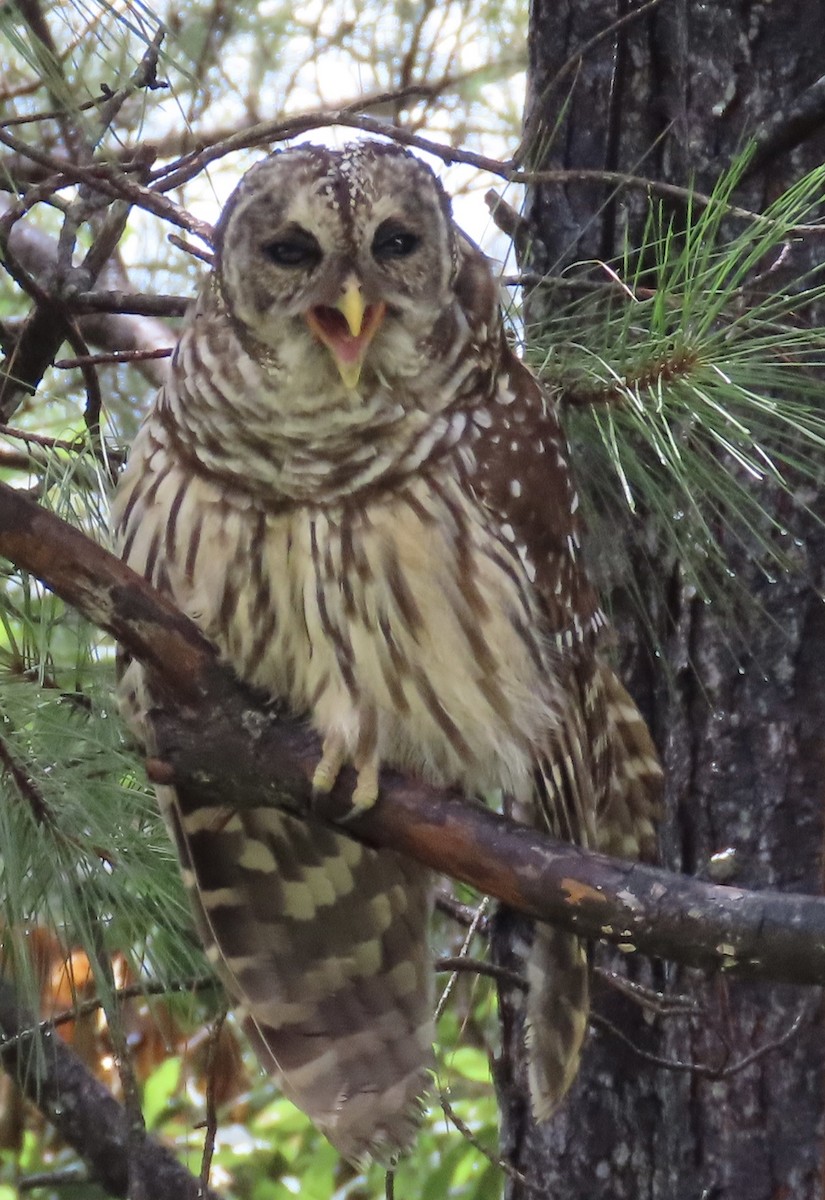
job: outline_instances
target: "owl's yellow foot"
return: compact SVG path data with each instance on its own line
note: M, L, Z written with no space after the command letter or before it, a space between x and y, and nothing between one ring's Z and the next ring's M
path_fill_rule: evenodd
M372 807L378 799L379 789L378 777L379 773L379 763L377 755L373 755L363 763L355 762L358 772L357 781L351 797L352 810L351 815L356 815Z
M350 798L350 811L338 819L345 820L372 807L377 800L379 791L378 779L380 763L377 754L373 753L363 756L356 755L354 762L358 775L355 787ZM312 781L312 788L316 796L323 796L328 794L334 786L341 769L348 757L345 739L339 733L333 732L326 736L323 743L321 760L315 770Z
M346 745L342 734L332 732L325 737L322 748L322 757L313 774L312 787L314 792L321 795L327 795L334 786L346 757Z

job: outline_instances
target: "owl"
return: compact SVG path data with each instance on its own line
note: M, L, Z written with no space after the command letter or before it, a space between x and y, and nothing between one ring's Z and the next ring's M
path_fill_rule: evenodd
M503 329L498 289L488 261L454 225L448 198L428 166L393 143L362 142L337 151L309 144L274 153L246 173L220 216L214 265L185 321L164 384L139 432L113 503L113 530L119 553L200 626L241 679L311 721L322 743L313 786L325 793L346 762L356 769L355 811L376 803L382 765L477 798L501 795L515 819L581 845L633 856L650 849L660 772L647 729L624 689L599 656L606 623L582 562L579 502L554 401L511 349ZM367 848L329 826L264 807L228 812L207 802L182 809L172 788L159 791L208 953L244 1012L262 1062L345 1157L390 1160L412 1143L432 1062L433 969L427 939L434 881L426 870L393 851ZM531 1099L538 1119L550 1115L575 1077L588 1017L588 955L572 934L537 926L529 959L526 1013ZM125 662L120 695L133 726L145 739L150 696L141 666Z

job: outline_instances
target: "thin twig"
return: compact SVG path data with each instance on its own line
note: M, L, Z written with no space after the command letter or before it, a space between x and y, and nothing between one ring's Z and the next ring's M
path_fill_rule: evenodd
M173 352L173 347L150 350L130 350L106 352L97 352L75 357L55 360L53 364L54 368L64 370L74 369L88 364L95 365L127 363L165 358L170 357Z
M109 129L126 100L137 91L144 89L156 90L169 88L167 81L159 81L157 77L157 69L161 47L166 33L165 26L160 23L144 54L126 86L114 92L106 89L100 109L100 124L97 132L96 143L101 141L107 129Z
M158 191L167 192L192 178L214 161L236 151L291 138L315 129L338 125L392 140L434 155L447 165L465 164L513 183L532 185L554 183L594 182L666 196L702 208L721 203L717 197L655 179L622 172L587 168L534 171L520 169L512 159L497 159L437 142L385 121L354 112L351 106L258 124L231 135L187 157L186 164L178 169L172 164L169 173L156 186ZM777 224L771 218L736 205L725 204L725 211L733 216L770 226ZM793 227L792 232L825 235L825 224L799 225ZM53 159L47 165L54 168L58 165ZM140 205L141 201L135 192L135 203Z
M214 255L210 252L194 245L190 242L176 234L169 234L167 239L172 245L211 267L214 262Z
M436 908L465 928L476 923L478 910L467 904L463 904L450 894L445 892L439 892L436 897L435 904ZM487 935L488 930L488 923L486 918L477 927L477 932Z
M463 972L489 977L500 982L523 990L527 990L527 982L522 976L515 972L488 962L460 955L461 956L439 957L435 963L435 969L440 972L450 971L457 974Z
M694 1014L702 1007L695 1000L681 995L672 997L631 980L610 969L595 966L592 973L607 985L627 996L646 1009L664 1017L673 1015ZM521 990L526 990L528 985L523 976L515 972L483 960L462 956L438 957L435 962L436 971L462 971L484 975ZM466 927L473 924L478 915L477 911L457 901L446 893L440 893L436 898L436 907ZM486 937L488 933L486 917L484 921L476 930L478 934Z
M82 292L66 298L65 302L68 309L79 314L90 313L117 313L142 316L175 317L182 317L191 303L191 297L168 295L148 295L123 291L100 291Z
M0 422L0 435L16 439L50 449L76 452L88 449L88 442L82 435L72 441L39 434L8 425Z
M701 1006L697 1001L682 995L670 997L663 993L647 987L605 968L596 967L594 973L607 985L633 1000L641 1007L660 1016L695 1014L700 1011Z
M810 1009L806 1004L783 1033L770 1041L764 1043L743 1057L725 1066L715 1067L702 1063L670 1059L644 1050L603 1015L591 1012L590 1017L591 1024L604 1030L619 1040L639 1058L656 1066L674 1072L688 1073L714 1081L720 1081L739 1073L770 1053L785 1046L798 1032Z
M216 1073L218 1049L228 1010L226 1008L215 1018L209 1033L205 1066L206 1082L205 1110L206 1114L204 1143L202 1155L200 1174L201 1191L203 1196L207 1195L212 1161L218 1128L216 1097Z
M809 1011L808 1006L804 1006L793 1020L784 1033L758 1047L753 1051L718 1071L710 1069L702 1072L712 1079L725 1079L745 1069L766 1055L785 1046L798 1032Z
M76 359L83 378L86 395L86 404L84 408L84 421L92 453L99 459L103 456L100 421L103 404L103 400L100 383L88 344L74 321L67 319L66 326L67 340L75 352Z
M488 897L484 897L478 907L475 918L468 929L459 953L459 959L467 956L472 941L486 915L490 902ZM434 1018L436 1022L440 1019L448 1001L450 995L455 986L458 976L458 971L454 968L450 978L447 983L436 1006Z
M113 167L107 163L93 163L87 166L81 166L57 155L50 154L5 132L0 128L0 144L54 172L62 178L61 186L84 184L117 200L125 200L140 207L201 238L211 245L214 230L211 225L195 217L173 201L130 179L126 173L126 167ZM145 169L145 162L137 164L141 172Z
M157 981L145 981L114 990L114 995L120 1003L131 999L141 999L152 996L162 996L211 990L221 986L213 977L205 976L193 980L175 981L168 983ZM34 1034L44 1035L65 1024L73 1022L93 1014L103 1008L103 1002L98 996L81 1002L73 1007L53 1016L37 1022L30 1027L19 1031L13 1038L2 1039L2 1047L8 1046L10 1040L30 1039Z
M455 1127L465 1140L477 1150L492 1165L498 1168L507 1176L544 1200L548 1200L545 1188L534 1184L522 1173L505 1160L493 1154L477 1137L465 1122L458 1115L443 1091L439 1095L440 1104L449 1122Z

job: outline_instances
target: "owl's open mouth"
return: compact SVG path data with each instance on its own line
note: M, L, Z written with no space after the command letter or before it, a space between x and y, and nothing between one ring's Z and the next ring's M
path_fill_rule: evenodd
M312 333L329 348L338 363L354 363L362 360L367 348L383 319L386 307L383 303L365 306L360 328L352 329L346 316L339 308L323 305L315 306L304 315Z
M366 352L386 313L386 306L383 301L375 304L365 304L360 282L352 273L344 282L340 298L336 306L316 305L305 312L304 317L311 332L330 350L339 373L346 387L351 390L357 386Z

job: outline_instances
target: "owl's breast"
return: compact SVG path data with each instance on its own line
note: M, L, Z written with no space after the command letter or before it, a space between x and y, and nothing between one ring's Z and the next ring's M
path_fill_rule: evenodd
M340 732L352 754L369 738L383 763L477 792L526 790L536 750L558 726L562 700L556 650L547 636L535 589L514 550L489 513L455 479L422 476L368 504L354 501L325 510L300 505L281 513L267 512L250 499L227 498L225 489L176 465L160 451L121 485L116 512L121 552L133 567L151 579L202 627L241 678L285 701L294 712L310 714L320 733Z
M557 653L542 633L543 623L534 589L514 551L485 510L452 480L436 482L423 476L388 498L362 508L352 505L326 513L299 510L274 533L271 578L281 566L278 607L284 615L272 644L279 690L295 708L309 710L320 732L342 734L352 756L373 744L381 762L474 792L528 792L537 750L558 727L562 688L555 669Z

